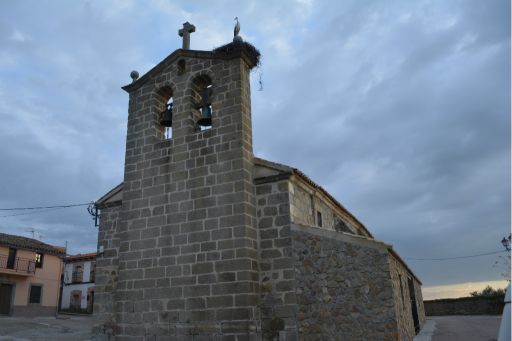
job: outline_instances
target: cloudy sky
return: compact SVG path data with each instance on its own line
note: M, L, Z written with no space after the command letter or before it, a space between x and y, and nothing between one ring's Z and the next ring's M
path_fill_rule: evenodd
M28 207L86 203L95 200L122 181L128 96L120 87L130 82L129 72L135 69L142 75L182 44L176 32L186 20L198 28L191 38L191 49L209 50L232 40L233 16L240 17L242 37L261 49L263 66L252 74L254 152L259 156L299 168L333 194L373 232L375 237L394 245L428 289L501 279L504 265L493 266L499 255L440 261L418 261L410 258L445 258L501 251L500 239L510 232L510 91L510 2L505 0L465 1L328 1L306 0L266 1L59 1L25 1L3 0L0 5L0 208ZM60 245L68 244L71 253L94 251L97 231L84 206L59 210L39 211L0 211L0 232L31 236L30 229L45 242ZM259 92L259 78L264 86Z

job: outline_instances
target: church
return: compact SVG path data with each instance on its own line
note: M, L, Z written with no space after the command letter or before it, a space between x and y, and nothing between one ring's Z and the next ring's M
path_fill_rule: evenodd
M259 51L241 38L235 29L234 41L212 51L190 50L190 36L196 28L187 21L178 32L184 44L141 77L135 71L131 73L132 82L122 88L129 94L124 181L97 201L99 224L94 311L96 340L230 340L310 340L411 341L425 322L420 280L390 245L374 239L370 231L338 201L319 185L298 169L259 158L253 154L250 72L259 62Z

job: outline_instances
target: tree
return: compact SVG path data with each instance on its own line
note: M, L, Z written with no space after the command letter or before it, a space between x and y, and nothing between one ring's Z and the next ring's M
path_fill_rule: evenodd
M505 289L495 289L490 286L487 286L486 288L479 292L478 291L474 291L469 294L473 297L486 298L497 298L504 299L505 293Z

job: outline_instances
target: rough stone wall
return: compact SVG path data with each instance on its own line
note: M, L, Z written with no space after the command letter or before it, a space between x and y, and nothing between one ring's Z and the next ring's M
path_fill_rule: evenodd
M119 205L100 208L100 221L98 235L98 245L103 246L104 250L103 254L98 253L96 262L95 289L95 299L93 308L95 321L94 334L96 334L98 340L107 340L113 337L115 330L115 324L114 295L117 284L118 267L119 261L118 257L119 245L119 237L116 230L120 220L121 205Z
M256 186L257 212L260 241L260 265L261 271L260 275L261 287L261 320L263 335L263 340L297 340L295 287L294 278L294 260L292 254L290 218L289 184L287 180L277 182L260 184Z
M297 316L300 340L320 340L389 341L398 339L398 332L387 251L386 247L381 243L348 235L315 228L292 225L293 252L295 260L295 275L298 312Z
M418 310L418 314L421 328L424 326L426 319L426 313L422 294L421 285L416 279L414 279L414 283L416 298L416 302Z
M291 219L294 223L306 226L314 226L316 225L313 208L313 199L312 195L303 189L299 186L292 184L290 187L290 201Z
M157 67L158 73L149 74L140 88L129 88L130 94L124 182L121 216L118 226L119 238L119 268L114 300L116 340L150 340L172 338L186 340L243 340L256 333L257 307L254 303L259 290L256 213L252 172L252 146L249 77L250 68L240 56L220 56L202 51L177 51L177 58L168 59ZM205 78L209 78L213 84L212 91L213 124L210 130L197 131L195 125L197 115L197 94L193 88ZM173 123L171 140L164 140L163 129L158 123L160 113L167 97L173 95ZM185 67L176 65L183 59ZM98 273L104 269L98 264Z
M317 215L317 211L321 213L322 217L322 229L334 231L340 227L340 226L335 226L341 222L341 230L343 232L358 234L364 235L355 225L347 219L343 217L327 204L322 196L318 193L313 191L309 192L301 186L296 183L291 182L290 189L290 201L291 221L296 224L307 226L318 226Z
M391 255L389 255L390 262L391 276L393 287L393 295L395 303L395 307L397 318L398 327L400 332L398 341L412 341L415 335L415 331L410 299L410 293L408 285L408 271Z
M431 316L456 315L501 315L505 304L504 301L504 296L496 298L470 297L465 297L453 299L442 299L426 301L424 302L426 311L426 315Z

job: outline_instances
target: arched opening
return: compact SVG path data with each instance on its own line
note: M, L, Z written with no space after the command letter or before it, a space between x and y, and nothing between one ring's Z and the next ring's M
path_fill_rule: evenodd
M157 119L157 136L162 140L171 139L172 137L173 99L172 88L169 86L164 86L157 91L155 95L154 109L158 116Z
M164 128L164 138L167 139L171 139L172 137L172 126L173 104L173 97L170 97L166 104L164 111L161 114L160 123Z
M205 75L203 75L195 78L192 84L192 96L195 104L194 121L196 122L198 130L202 131L212 128L212 119L213 115L212 102L213 88L211 78Z

